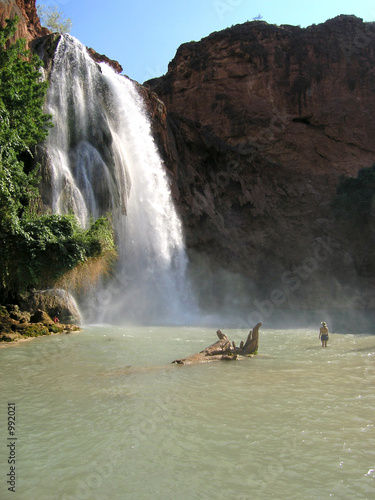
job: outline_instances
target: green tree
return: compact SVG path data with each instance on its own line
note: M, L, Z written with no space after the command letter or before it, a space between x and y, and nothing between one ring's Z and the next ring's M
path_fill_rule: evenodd
M0 228L9 227L18 223L17 218L22 210L37 193L35 189L36 182L35 175L25 172L23 159L32 157L32 149L34 145L44 140L48 133L48 129L51 125L50 117L43 112L43 107L48 83L41 81L40 69L42 64L38 56L30 56L24 40L18 40L6 47L8 39L14 35L16 29L17 17L13 20L7 20L6 26L0 30Z
M42 25L48 28L51 32L66 33L70 33L72 26L72 20L69 18L64 18L63 13L58 10L57 6L46 6L43 4L37 4L37 11Z
M9 45L9 40L15 33L17 20L8 20L5 28L0 28L0 256L0 302L11 299L19 293L35 288L50 286L67 272L91 258L103 257L112 260L115 253L114 237L111 221L107 218L101 218L91 224L87 230L81 228L73 215L59 215L48 213L41 214L35 207L41 206L38 188L37 167L34 162L32 153L36 145L46 138L52 119L42 111L47 89L47 83L42 81L40 72L41 62L37 56L31 56L25 49L25 41L19 40Z

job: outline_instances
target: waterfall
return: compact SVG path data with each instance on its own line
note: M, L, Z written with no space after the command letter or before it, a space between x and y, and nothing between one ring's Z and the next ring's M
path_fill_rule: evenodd
M54 124L46 143L51 181L51 203L54 213L73 211L83 226L92 218L111 213L114 221L119 257L115 279L102 290L96 290L96 302L92 304L96 320L111 322L125 321L154 323L187 322L193 313L194 307L186 274L187 260L181 223L174 208L167 176L153 139L143 102L132 81L115 73L110 67L104 64L97 65L89 56L83 45L72 37L64 34L60 41L53 60L48 97L48 111L53 117Z

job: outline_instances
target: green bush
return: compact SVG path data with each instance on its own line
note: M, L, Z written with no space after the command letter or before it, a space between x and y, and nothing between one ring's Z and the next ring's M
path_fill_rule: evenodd
M48 331L55 334L60 333L63 331L63 326L60 326L52 325L48 327Z
M47 83L41 81L40 69L42 64L37 56L31 56L25 48L26 44L25 40L18 40L12 44L7 41L15 34L17 18L13 20L7 20L6 26L0 29L0 232L17 226L19 213L28 205L31 199L37 195L35 174L25 167L24 160L32 158L32 148L47 137L51 121L50 116L43 113L43 106L47 89Z
M34 324L36 325L30 325L23 329L22 334L25 337L35 337L45 335L49 335L50 333L47 327L43 325L39 324Z
M102 217L92 224L87 230L80 227L74 215L63 215L53 214L38 216L34 214L24 213L19 222L19 231L5 235L5 243L7 268L2 270L7 286L3 291L10 295L14 295L32 289L50 287L66 273L89 258L98 256L115 249L112 225L110 219Z

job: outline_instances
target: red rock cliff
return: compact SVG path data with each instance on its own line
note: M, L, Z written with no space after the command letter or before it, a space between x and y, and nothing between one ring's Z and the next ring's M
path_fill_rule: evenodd
M41 26L37 13L36 6L36 0L0 0L0 25L3 26L7 18L12 19L17 15L19 19L19 22L15 36L15 38L25 38L28 43L32 41L37 37L47 35L49 30Z
M211 35L201 41L184 44L178 50L165 76L145 83L165 102L168 114L163 128L156 126L156 133L166 162L174 173L178 195L178 203L184 218L189 247L224 267L248 276L261 297L277 308L301 308L344 307L344 297L350 296L352 307L372 307L374 303L372 283L375 275L373 256L362 234L357 237L363 242L356 246L337 224L332 214L331 206L341 174L355 176L360 168L371 166L375 159L375 23L365 23L353 16L340 16L323 24L303 29L291 26L275 26L262 22L245 23Z

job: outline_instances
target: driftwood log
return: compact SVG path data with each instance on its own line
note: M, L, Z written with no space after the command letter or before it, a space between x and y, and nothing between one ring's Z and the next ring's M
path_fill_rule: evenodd
M239 347L236 346L234 341L231 343L226 335L219 330L216 332L219 340L205 349L198 353L193 354L186 358L174 360L173 363L186 365L207 362L223 360L228 360L230 361L239 359L239 356L247 356L256 354L258 350L259 329L262 323L258 323L249 333L246 342L242 341L241 342Z

